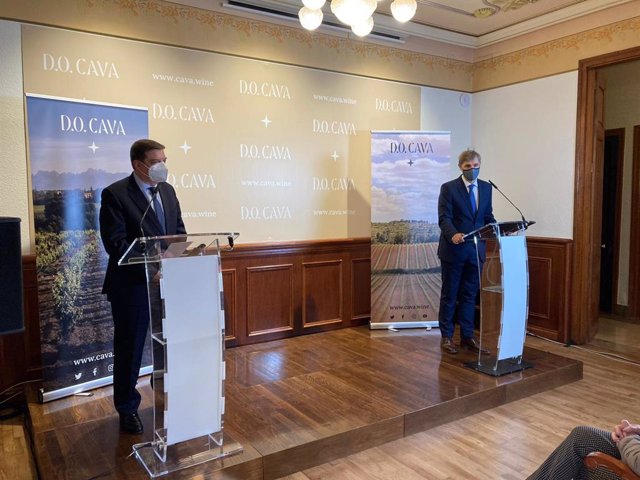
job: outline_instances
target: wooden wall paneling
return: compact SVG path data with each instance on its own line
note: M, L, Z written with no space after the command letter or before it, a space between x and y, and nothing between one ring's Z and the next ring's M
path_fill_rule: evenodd
M238 245L234 250L223 255L222 268L225 293L226 343L229 347L295 336L300 334L366 324L370 318L370 239L355 239L247 245ZM528 237L530 276L530 302L529 331L560 341L568 341L571 282L572 240ZM37 282L34 256L24 258L25 300L25 331L19 339L0 338L0 385L6 385L9 377L21 381L40 378L41 374Z
M351 271L350 286L351 292L350 296L351 302L351 318L352 324L362 324L370 321L371 307L371 266L370 251L367 257L352 258L351 263Z
M570 319L569 314L570 308L572 244L571 240L527 237L529 261L529 307L528 330L545 337L558 341L565 342L569 340Z
M12 386L24 381L26 374L26 367L24 342L25 336L24 332L0 335L0 392L1 392Z
M32 380L42 378L41 343L37 280L36 263L36 258L34 254L23 257L24 310L25 312L25 334L26 370L26 379Z
M246 288L247 336L252 337L262 337L266 340L278 338L267 334L294 331L294 267L292 263L260 266L250 266L246 268L247 277Z
M530 279L530 284L534 286L530 288L529 303L529 318L536 326L550 330L557 331L559 318L553 318L551 310L551 302L554 288L552 278L553 264L552 259L530 254L528 263Z
M341 258L331 260L306 262L302 262L302 329L307 330L314 327L330 324L342 324L344 320L343 315L343 287L344 281L343 268L343 262Z
M235 268L231 269L223 269L222 274L224 301L225 321L225 341L227 346L233 346L237 344L237 320L236 316L237 296L237 272Z
M12 386L25 381L39 379L42 373L41 368L40 335L35 255L26 255L22 257L24 320L25 330L21 332L5 335L0 335L0 392Z

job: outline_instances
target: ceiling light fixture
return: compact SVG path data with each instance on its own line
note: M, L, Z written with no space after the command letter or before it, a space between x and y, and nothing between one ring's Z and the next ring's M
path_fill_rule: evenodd
M303 5L309 9L314 10L321 9L324 5L326 2L326 0L302 0Z
M318 28L322 22L323 18L323 13L321 9L312 9L308 7L304 6L299 10L298 15L301 25L306 29L312 31Z
M367 18L362 22L354 23L351 27L353 33L359 37L363 37L367 35L372 31L374 24L373 18L371 16Z
M417 8L417 4L416 0L394 0L390 6L393 17L399 22L404 23L412 19L415 14Z
M374 24L373 15L380 0L330 0L330 7L331 11L339 21L351 27L354 34L361 37L368 35L372 31ZM326 0L302 0L303 5L298 14L302 26L308 30L314 30L320 26L323 18L322 8ZM391 11L394 18L398 21L404 23L409 21L415 14L417 7L417 0L394 0L391 4Z

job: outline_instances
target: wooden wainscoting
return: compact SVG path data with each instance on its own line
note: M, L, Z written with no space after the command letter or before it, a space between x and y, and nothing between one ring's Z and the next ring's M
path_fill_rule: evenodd
M570 321L569 317L570 307L572 247L572 240L552 238L527 237L529 277L529 307L528 330L543 337L566 343L570 337Z
M356 239L313 241L269 244L239 244L233 251L222 253L223 280L225 292L226 335L228 346L242 345L364 324L369 321L370 307L370 240L366 238Z
M366 238L314 241L269 244L241 244L222 256L222 274L225 293L226 333L227 346L235 346L366 324L370 316L370 240ZM530 288L528 329L534 333L563 342L569 341L569 305L572 247L572 240L550 238L528 237ZM22 381L41 377L40 339L35 255L25 255L23 261L25 316L25 332L0 337L0 390Z
M23 295L25 328L23 332L0 336L0 391L27 380L35 380L41 378L41 361L37 282L35 255L22 255L23 273Z

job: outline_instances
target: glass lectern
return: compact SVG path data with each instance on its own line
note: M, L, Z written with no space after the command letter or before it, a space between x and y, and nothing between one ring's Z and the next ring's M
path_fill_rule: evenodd
M482 272L478 272L480 279L480 325L479 340L481 348L490 350L490 355L478 354L478 359L464 365L492 376L498 376L532 367L533 365L522 359L525 340L528 314L528 300L529 280L526 238L524 233L530 223L525 221L491 223L466 235L465 241L473 240L479 265L479 249L481 241L486 243L486 259Z
M238 233L211 233L137 238L119 261L119 266L145 264L148 288L153 367L153 437L151 442L133 446L133 452L152 478L209 461L241 452L243 448L223 432L225 364L224 359L224 330L225 324L223 290L220 256L221 249L232 249Z

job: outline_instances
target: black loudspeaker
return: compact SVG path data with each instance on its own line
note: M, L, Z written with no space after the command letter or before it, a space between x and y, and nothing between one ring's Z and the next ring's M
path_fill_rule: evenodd
M23 293L22 260L20 230L20 218L0 217L0 335L19 332L24 330L23 306Z

